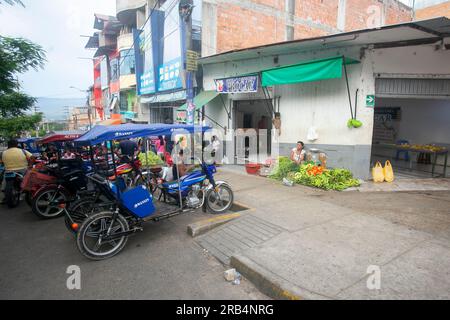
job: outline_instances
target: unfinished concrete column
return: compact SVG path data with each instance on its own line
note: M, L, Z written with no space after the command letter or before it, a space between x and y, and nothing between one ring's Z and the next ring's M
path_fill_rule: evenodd
M294 40L295 32L294 25L295 27L295 0L286 0L286 11L287 15L286 20L286 39L287 41Z

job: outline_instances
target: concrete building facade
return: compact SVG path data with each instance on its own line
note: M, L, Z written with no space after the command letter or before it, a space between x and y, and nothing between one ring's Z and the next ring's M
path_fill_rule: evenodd
M418 7L415 13L415 19L420 20L429 19L438 17L443 16L450 18L450 1L446 0L433 0L431 1L425 1L424 4Z
M227 51L285 41L322 36L343 32L411 21L412 17L412 9L397 0L310 0L304 1L282 0L203 0L203 35L202 39L203 47L202 56L206 56Z
M265 93L260 86L257 93L233 94L224 94L208 103L205 109L209 118L216 122L206 121L223 133L225 129L256 128L262 114L271 120L274 114L267 109L267 99L274 106L274 110L281 114L281 135L275 138L272 134L271 141L280 145L279 155L288 155L298 140L304 141L308 147L322 150L329 155L329 166L348 168L359 178L365 179L369 178L374 139L375 105L367 104L371 96L380 101L385 98L414 99L421 102L422 107L430 107L430 98L442 101L436 111L444 104L450 109L450 52L445 44L450 43L449 19L431 21L429 25L447 26L438 37L436 29L423 29L421 24L412 24L390 28L374 29L361 32L317 38L298 42L294 41L221 54L202 59L205 90L217 91L216 80L251 74L261 74L261 71L339 56L351 58L360 62L347 66L349 85L347 90L345 78L272 86ZM357 119L363 123L362 128L347 128L347 122L351 117L348 90L354 111L357 103ZM308 132L311 127L315 127L318 137L313 141L308 141ZM429 141L450 143L437 132ZM237 143L231 137L221 136L230 145ZM413 88L412 82L419 82L423 92ZM437 130L432 127L421 129L416 126L415 130ZM411 88L411 92L402 92L406 88ZM393 78L397 84L391 85ZM272 129L270 122L267 129Z

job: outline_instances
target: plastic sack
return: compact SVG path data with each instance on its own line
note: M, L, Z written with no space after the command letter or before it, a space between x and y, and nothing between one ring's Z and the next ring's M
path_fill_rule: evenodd
M314 141L318 140L318 135L317 131L315 127L310 127L308 131L307 137L308 141Z
M385 166L383 170L384 170L384 177L386 182L393 182L395 178L393 168L389 160L387 162L386 160Z
M379 163L378 161L372 169L372 173L373 181L377 183L379 183L384 182L385 178L384 174L384 170L380 162Z

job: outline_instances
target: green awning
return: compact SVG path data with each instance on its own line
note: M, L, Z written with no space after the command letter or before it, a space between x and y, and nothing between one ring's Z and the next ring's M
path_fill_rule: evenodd
M343 65L359 63L359 61L348 58L341 57L337 57L320 60L311 61L299 64L262 71L262 86L269 86L318 81L332 79L342 78L343 74Z
M194 99L194 103L196 107L196 111L198 111L205 105L211 101L219 95L221 93L219 93L215 91L203 91L197 95ZM177 111L186 111L187 109L187 104L183 104Z

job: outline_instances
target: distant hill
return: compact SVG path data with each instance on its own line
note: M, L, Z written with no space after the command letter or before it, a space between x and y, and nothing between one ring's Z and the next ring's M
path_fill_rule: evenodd
M63 120L67 118L65 106L74 107L81 107L86 105L86 99L68 98L70 99L64 98L37 98L37 102L36 104L39 108L40 112L44 113L47 120Z

